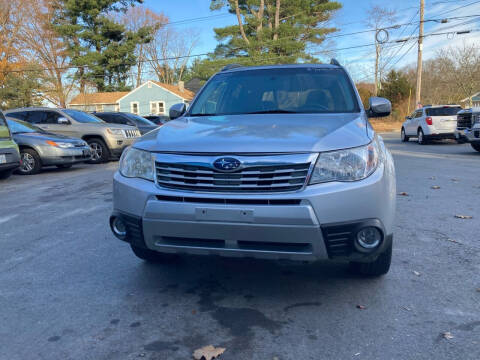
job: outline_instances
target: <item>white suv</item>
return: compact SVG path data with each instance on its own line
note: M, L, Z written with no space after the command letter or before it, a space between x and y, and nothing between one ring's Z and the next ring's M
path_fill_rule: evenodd
M457 122L457 114L462 108L458 105L439 105L437 106L427 106L416 110L411 115L406 117L406 121L402 124L401 135L402 142L407 142L410 137L416 137L419 144L426 144L429 139L455 139L455 133Z

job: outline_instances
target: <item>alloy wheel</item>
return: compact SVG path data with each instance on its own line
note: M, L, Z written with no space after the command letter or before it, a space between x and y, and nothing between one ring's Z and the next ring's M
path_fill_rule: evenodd
M100 159L101 159L103 150L102 149L101 145L95 142L93 142L89 144L92 152L91 157L92 160L97 161Z
M27 173L32 171L35 167L35 159L31 154L27 153L22 153L21 156L22 163L20 169L22 172Z

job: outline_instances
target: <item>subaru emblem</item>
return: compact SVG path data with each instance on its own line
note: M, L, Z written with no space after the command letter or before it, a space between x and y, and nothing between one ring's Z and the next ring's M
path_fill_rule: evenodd
M216 169L220 171L227 172L231 172L236 170L240 167L241 163L240 161L234 158L227 157L223 157L214 161L213 166Z

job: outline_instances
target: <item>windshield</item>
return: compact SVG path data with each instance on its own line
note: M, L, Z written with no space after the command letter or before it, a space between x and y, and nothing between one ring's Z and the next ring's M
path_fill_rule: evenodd
M138 124L143 125L152 126L156 126L154 123L149 120L146 119L134 114L130 113L126 113L125 115Z
M205 87L190 109L190 116L220 115L265 113L337 113L360 112L356 96L350 81L342 69L312 68L282 68L251 70L217 74Z
M430 108L426 109L426 112L427 116L452 116L457 114L462 108L459 106L457 107L448 107Z
M13 134L22 133L34 133L36 132L41 133L45 132L43 130L35 126L25 122L17 120L13 120L7 119L7 122L10 129Z
M95 116L82 111L69 109L66 109L62 111L71 117L76 121L82 123L103 123L103 121Z

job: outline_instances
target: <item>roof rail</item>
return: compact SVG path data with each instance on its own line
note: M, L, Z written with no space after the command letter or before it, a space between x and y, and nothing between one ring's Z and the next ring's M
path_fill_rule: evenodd
M330 62L331 65L341 66L339 62L334 58L332 58Z
M223 71L231 70L231 69L243 67L242 65L233 63L231 64L229 64L225 66L220 70Z

